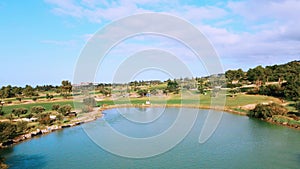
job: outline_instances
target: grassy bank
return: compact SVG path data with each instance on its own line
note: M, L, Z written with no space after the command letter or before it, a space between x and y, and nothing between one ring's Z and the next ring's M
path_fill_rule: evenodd
M13 109L18 108L26 108L29 112L30 110L30 108L34 106L41 106L45 108L47 112L48 111L52 110L52 105L54 104L63 105L70 104L74 109L73 101L68 100L66 101L50 102L46 102L38 103L40 102L35 103L23 104L7 105L3 106L3 109L4 115L10 114L11 113Z

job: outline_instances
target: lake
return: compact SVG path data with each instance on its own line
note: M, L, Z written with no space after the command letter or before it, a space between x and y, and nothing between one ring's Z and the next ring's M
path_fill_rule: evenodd
M176 168L180 169L185 168L193 169L206 168L296 168L300 168L300 131L270 124L254 119L249 119L248 117L224 113L221 121L217 129L214 133L205 143L201 144L198 141L199 135L205 119L209 110L200 110L194 126L188 134L180 143L170 150L166 152L150 158L135 159L122 157L116 155L108 152L93 142L85 132L84 128L94 129L101 134L101 130L105 128L108 124L120 132L133 137L141 138L154 136L161 133L171 126L178 114L178 108L167 108L164 112L162 108L147 108L143 109L129 108L121 108L122 111L129 113L129 116L152 120L155 121L149 123L145 123L130 122L118 113L118 109L106 110L103 118L77 127L69 128L43 136L35 138L9 148L0 151L0 155L6 158L6 162L12 169L27 168L33 169L37 168L56 169L73 168L71 169L87 168L91 169L96 168L115 169L126 168L131 169L166 168Z

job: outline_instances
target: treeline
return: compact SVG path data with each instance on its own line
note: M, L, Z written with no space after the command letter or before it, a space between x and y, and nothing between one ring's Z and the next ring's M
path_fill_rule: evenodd
M300 95L300 61L293 61L288 63L280 65L267 66L265 67L259 66L250 69L246 72L244 72L240 69L236 70L229 70L225 72L225 76L228 82L227 85L229 87L239 87L246 84L255 84L257 87L247 92L250 94L256 94L267 95L281 98L291 100L298 100ZM270 83L275 82L277 83Z
M27 85L24 87L13 86L9 85L5 86L2 86L0 90L0 99L13 98L17 98L17 100L21 100L24 97L35 97L39 96L39 93L42 92L52 92L66 96L72 91L72 86L70 81L64 80L60 86L46 85L41 86L37 85L36 87L32 87L31 85ZM46 95L47 98L53 98L53 95L48 95L50 94Z

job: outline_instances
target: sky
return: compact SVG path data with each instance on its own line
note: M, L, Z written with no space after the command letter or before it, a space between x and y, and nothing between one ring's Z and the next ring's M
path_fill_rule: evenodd
M33 85L53 84L58 85L63 79L72 81L76 65L81 52L88 41L95 33L116 20L135 14L155 12L173 15L189 22L202 32L212 45L218 54L224 70L241 68L245 71L258 65L267 65L280 64L295 60L300 60L300 20L299 16L300 6L300 0L268 0L264 1L254 0L172 0L120 0L116 1L108 0L29 0L25 1L11 0L0 0L0 7L0 86L11 84L21 86L28 84ZM121 42L109 52L98 69L95 81L100 82L110 82L116 69L134 52L154 48L158 48L166 50L178 55L182 62L189 67L195 76L202 76L206 74L203 66L196 64L191 52L176 40L156 35L141 35ZM145 73L138 72L134 78L164 79L168 77L167 73L160 72L157 74L145 71Z

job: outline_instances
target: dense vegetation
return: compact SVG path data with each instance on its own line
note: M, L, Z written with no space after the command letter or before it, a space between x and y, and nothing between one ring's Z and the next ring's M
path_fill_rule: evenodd
M267 119L265 118L271 117L275 115L285 115L289 112L288 111L284 106L274 103L270 104L258 104L254 109L249 112L249 116L251 117L260 118Z
M288 63L280 65L267 66L265 67L259 66L250 69L246 72L244 72L240 69L236 70L229 70L224 73L228 81L228 86L233 87L241 86L241 84L255 84L257 87L247 92L250 94L256 94L267 95L282 98L282 99L295 100L295 101L299 100L300 92L300 61L293 61ZM229 85L235 82L236 86Z

